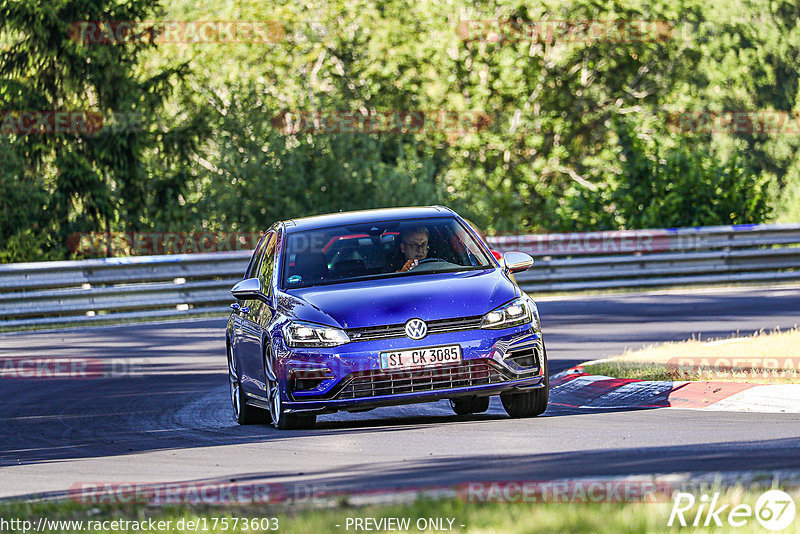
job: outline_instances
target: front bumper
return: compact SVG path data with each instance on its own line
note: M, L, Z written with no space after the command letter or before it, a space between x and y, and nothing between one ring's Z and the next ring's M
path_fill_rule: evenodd
M543 346L540 333L527 325L503 330L473 330L430 335L419 341L401 338L354 342L336 348L307 350L285 348L279 352L279 367L286 394L283 404L288 413L324 413L342 410L357 411L383 406L436 401L442 399L469 396L489 396L512 390L525 390L545 387ZM390 371L380 370L379 354L384 351L457 344L461 347L462 363L442 366ZM309 382L307 377L316 375L318 380ZM294 380L302 374L306 381Z

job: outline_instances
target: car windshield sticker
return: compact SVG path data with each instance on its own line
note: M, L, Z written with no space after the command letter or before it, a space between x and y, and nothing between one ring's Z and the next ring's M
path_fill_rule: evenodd
M302 276L298 275L293 275L288 278L288 283L293 284L298 283L302 281Z

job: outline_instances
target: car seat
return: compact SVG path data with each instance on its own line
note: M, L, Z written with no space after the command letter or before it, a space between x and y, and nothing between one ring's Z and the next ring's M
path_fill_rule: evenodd
M326 280L328 276L328 268L326 259L324 253L300 253L296 254L294 264L289 270L289 277L295 276L299 275L304 283L322 281Z

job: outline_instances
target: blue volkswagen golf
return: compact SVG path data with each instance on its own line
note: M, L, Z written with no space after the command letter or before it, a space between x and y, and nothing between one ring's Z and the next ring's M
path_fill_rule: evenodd
M511 418L541 415L547 408L549 391L547 358L536 305L515 283L509 274L529 269L534 259L523 253L507 252L499 263L467 222L447 207L434 206L349 212L277 222L260 238L244 277L231 291L235 298L226 331L230 392L234 415L240 424L268 422L280 429L312 428L318 414L365 411L378 407L448 399L456 415L486 412L491 395L498 395Z

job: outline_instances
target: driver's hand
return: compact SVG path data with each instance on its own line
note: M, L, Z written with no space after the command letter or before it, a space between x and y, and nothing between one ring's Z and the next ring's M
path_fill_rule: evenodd
M413 259L415 260L408 260L398 272L405 272L417 266L419 262L417 259Z

